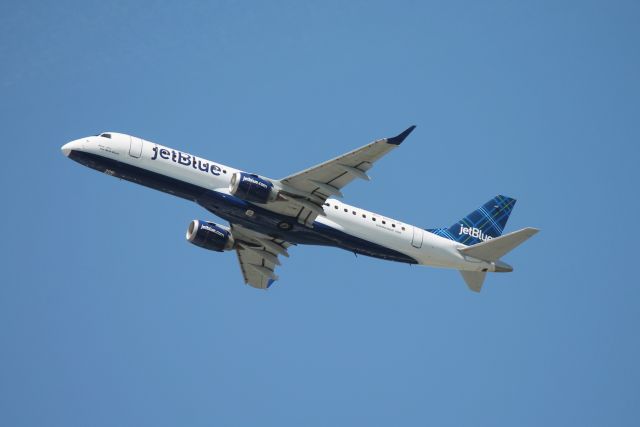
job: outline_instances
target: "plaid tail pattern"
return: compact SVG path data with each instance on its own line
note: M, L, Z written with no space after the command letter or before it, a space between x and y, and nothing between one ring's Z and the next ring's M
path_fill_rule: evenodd
M428 231L457 242L467 245L473 245L502 235L504 229L510 214L516 202L515 199L502 195L498 195L479 208L448 228L429 229Z

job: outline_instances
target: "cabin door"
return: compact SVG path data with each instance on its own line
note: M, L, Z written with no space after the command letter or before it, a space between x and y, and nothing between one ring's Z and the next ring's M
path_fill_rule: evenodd
M420 228L416 227L412 227L413 229L412 246L416 247L417 248L421 248L423 241L423 230Z
M130 139L130 148L129 152L130 156L135 158L139 158L141 157L142 149L142 140L139 138L131 136Z

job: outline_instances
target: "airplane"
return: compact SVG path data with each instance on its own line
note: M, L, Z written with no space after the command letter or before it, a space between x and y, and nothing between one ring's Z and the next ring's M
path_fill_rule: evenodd
M186 240L194 245L216 252L235 250L246 285L267 290L278 278L274 270L281 265L280 256L289 257L289 248L294 245L321 245L335 247L366 256L398 262L459 270L468 287L477 293L481 290L487 272L510 272L514 269L500 258L537 233L538 229L529 227L503 235L503 231L516 202L513 198L501 195L495 196L479 208L449 227L425 229L339 201L343 188L356 179L369 180L368 170L382 157L399 147L416 127L412 126L396 136L377 140L333 159L277 180L240 170L127 134L107 132L70 141L60 148L65 156L89 168L197 203L211 213L227 221L229 226L203 220L191 220L186 231Z

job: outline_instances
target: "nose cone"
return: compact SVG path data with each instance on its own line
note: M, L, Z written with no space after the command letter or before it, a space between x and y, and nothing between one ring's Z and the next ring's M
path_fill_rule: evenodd
M73 143L68 143L64 145L61 148L62 153L67 157L68 157L72 150L71 146L72 144Z
M77 151L82 149L83 148L81 140L75 140L70 142L69 142L61 147L61 150L63 154L67 157L69 156L71 152L75 150Z

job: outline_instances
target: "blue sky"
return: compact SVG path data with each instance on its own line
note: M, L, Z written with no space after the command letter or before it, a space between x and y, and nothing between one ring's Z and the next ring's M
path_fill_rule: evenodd
M635 425L640 414L639 286L635 267L640 89L640 3L631 1L455 2L27 2L3 3L0 15L0 114L4 136L2 182L0 321L0 424L13 426L408 425ZM507 230L536 225L543 231L504 259L517 269L511 274L489 276L480 295L469 292L457 272L383 262L333 249L297 246L279 271L281 280L267 293L244 286L233 253L216 254L187 244L183 236L190 219L216 219L197 206L81 167L63 157L58 149L66 141L108 130L129 133L252 172L279 178L379 138L395 134L412 124L419 126L403 146L371 170L372 182L356 182L345 190L345 201L423 227L448 226L498 193L519 199Z

